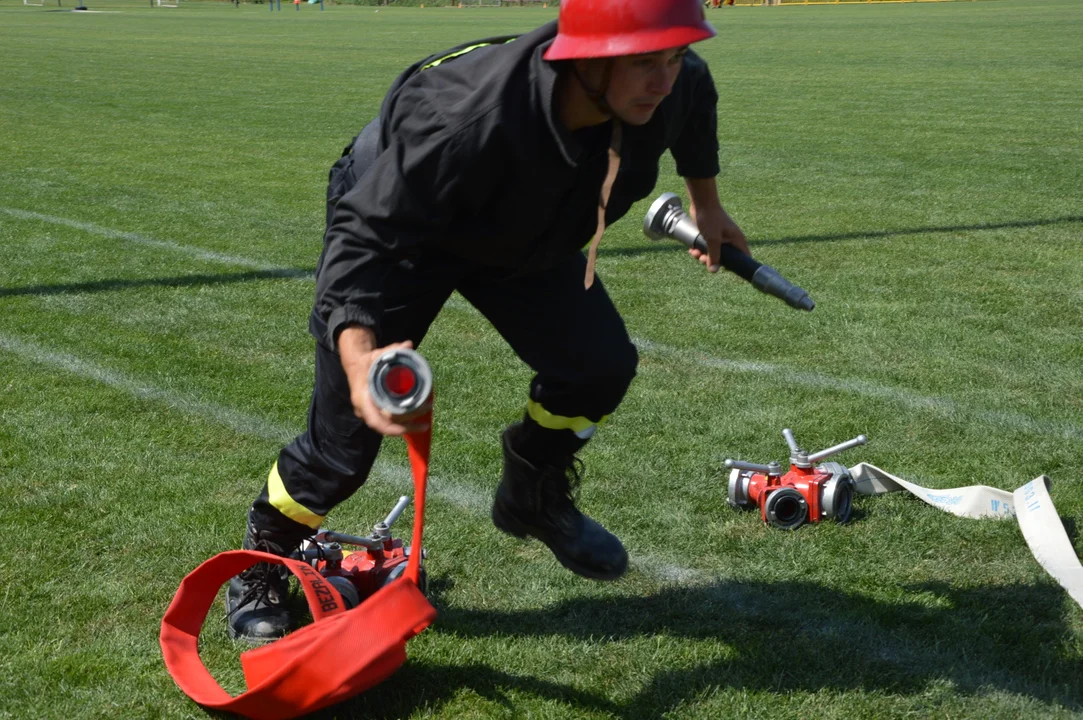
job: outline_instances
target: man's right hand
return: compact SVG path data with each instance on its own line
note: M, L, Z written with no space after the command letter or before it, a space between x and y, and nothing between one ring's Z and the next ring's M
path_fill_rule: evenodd
M349 384L354 414L373 430L385 436L394 436L423 431L429 428L428 422L410 422L431 410L431 403L409 415L395 416L378 408L373 402L369 393L368 376L372 363L386 351L400 348L413 349L411 340L376 349L376 336L370 328L359 326L348 326L340 332L337 339L337 345L343 368Z

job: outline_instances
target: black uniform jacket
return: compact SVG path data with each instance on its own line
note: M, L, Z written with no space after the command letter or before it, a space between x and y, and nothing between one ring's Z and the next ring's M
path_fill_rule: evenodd
M541 58L556 33L555 21L513 40L476 41L422 60L405 71L390 88L380 111L379 155L368 167L350 168L352 187L342 195L331 216L317 273L316 302L310 327L317 339L332 349L336 332L350 322L379 329L383 293L428 250L478 264L523 272L550 267L587 244L595 232L600 189L606 173L610 124L571 133L560 124L553 100L558 67ZM620 169L607 206L607 225L624 216L633 203L650 195L657 180L659 157L669 148L681 177L706 178L719 174L715 88L705 62L689 51L672 91L644 126L624 125ZM487 42L494 43L456 55L459 51Z

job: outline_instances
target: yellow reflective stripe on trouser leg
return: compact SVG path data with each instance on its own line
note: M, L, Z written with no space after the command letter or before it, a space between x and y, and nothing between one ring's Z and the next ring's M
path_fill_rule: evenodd
M275 461L269 474L267 483L269 503L287 517L314 529L318 529L324 518L295 501L286 490Z
M608 415L602 417L597 423L585 417L568 417L556 415L548 411L539 403L531 399L527 403L527 411L530 418L545 428L555 430L572 430L579 438L588 439L593 436L598 426L607 419Z

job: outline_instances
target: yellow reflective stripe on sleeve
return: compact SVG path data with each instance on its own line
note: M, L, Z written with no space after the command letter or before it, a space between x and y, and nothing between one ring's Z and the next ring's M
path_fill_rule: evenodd
M490 45L492 43L482 43L476 45L470 46L463 49L440 58L425 65L420 69L421 71L426 70L439 65L443 62L460 56L470 52L476 49Z
M276 461L269 474L267 483L269 500L270 504L287 517L314 529L318 529L324 518L295 501L288 493L285 488L277 467Z
M544 428L556 430L571 430L577 434L583 433L604 422L609 416L603 416L597 423L585 417L579 417L571 418L552 414L539 403L531 399L527 403L528 416Z
M421 67L419 71L423 71L439 65L445 61L459 57L480 48L498 44L506 44L514 40L518 36L514 36L507 39L499 40L472 45L437 59Z

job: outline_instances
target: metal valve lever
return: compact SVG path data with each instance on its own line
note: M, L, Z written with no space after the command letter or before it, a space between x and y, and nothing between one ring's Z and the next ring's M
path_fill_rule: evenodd
M782 432L792 455L803 452L796 441L791 429L785 427Z
M410 496L401 496L395 506L384 520L376 524L372 535L368 537L356 536L327 530L319 532L316 536L316 540L322 542L356 545L374 549L382 548L385 540L390 537L390 527L398 518L411 501Z
M398 518L411 501L410 496L401 496L395 506L381 524L390 527Z
M800 448L791 430L787 428L782 431L790 451L790 463L799 468L810 468L816 463L826 458L854 447L867 444L867 436L861 435L853 439L818 452L810 454Z
M410 496L401 496L398 502L386 518L374 526L373 533L373 537L377 537L383 539L390 537L390 527L397 519L410 502Z
M806 291L790 282L773 268L760 263L731 245L723 244L720 249L720 262L722 266L749 282L760 291L777 297L796 309L810 311L814 310L815 304ZM679 197L673 193L664 193L656 199L649 209L644 221L644 234L653 241L665 238L675 239L692 248L707 254L708 246L694 221L683 209Z
M841 452L867 443L867 437L864 435L860 435L852 439L810 455L808 457L809 462L814 463Z
M361 546L373 549L378 549L383 547L383 539L374 537L364 537L340 533L332 531L326 531L317 535L317 540L319 541Z
M775 461L768 464L759 464L730 459L725 459L724 466L728 469L734 469L751 471L773 476L781 475L781 465Z

